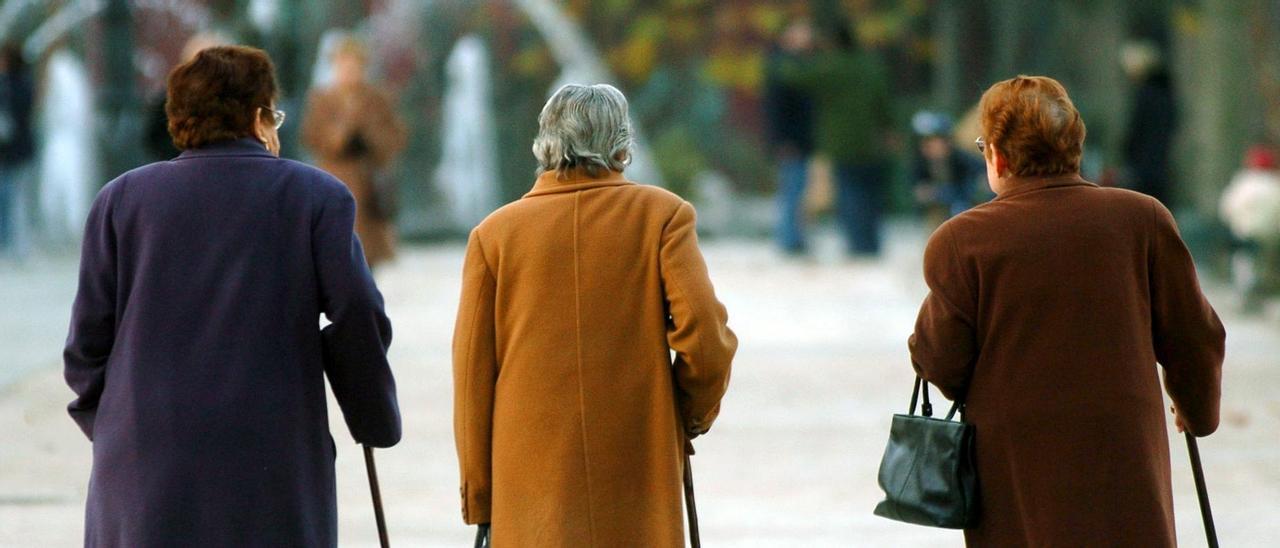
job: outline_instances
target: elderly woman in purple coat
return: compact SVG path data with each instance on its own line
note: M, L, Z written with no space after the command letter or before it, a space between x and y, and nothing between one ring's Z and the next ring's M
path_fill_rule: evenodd
M167 125L181 156L127 172L105 186L94 203L85 230L79 284L64 356L66 380L77 396L68 411L93 444L93 464L86 510L85 545L119 547L188 546L336 546L335 447L328 426L324 380L327 375L355 442L386 448L400 440L401 428L394 381L385 356L392 331L354 231L355 202L343 183L320 170L279 157L277 132L285 114L274 109L277 88L272 61L260 50L235 46L207 48L173 71L168 79ZM321 313L331 322L319 329Z

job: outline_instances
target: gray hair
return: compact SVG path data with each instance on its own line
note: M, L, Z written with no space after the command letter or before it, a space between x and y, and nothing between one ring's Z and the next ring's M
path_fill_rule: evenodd
M584 85L568 84L556 91L544 106L539 117L539 131L533 143L532 150L538 162L538 174L553 170L562 175L571 169L582 168L592 177L599 177L609 170L621 172L631 161L631 149L634 144L632 126L628 114L628 101L619 90L607 84Z

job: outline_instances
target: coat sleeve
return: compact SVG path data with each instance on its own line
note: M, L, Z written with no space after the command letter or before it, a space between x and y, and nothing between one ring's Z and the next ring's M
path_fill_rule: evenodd
M108 359L114 345L116 321L117 270L116 237L112 221L113 195L118 187L117 183L106 186L96 199L87 219L82 246L78 288L72 310L69 332L64 349L64 378L77 397L68 406L68 413L88 438L93 440L93 430L98 403L104 387Z
M978 352L976 340L976 319L977 297L960 262L952 226L944 225L936 231L927 244L924 257L924 278L930 290L921 307L913 334L908 341L913 366L921 377L938 387L948 399L964 398Z
M660 248L660 269L669 317L667 344L676 354L673 366L678 400L685 428L691 436L707 432L719 413L721 400L728 387L732 360L737 348L737 338L727 325L727 310L717 299L702 255L698 246L696 230L696 215L692 206L684 201L664 227Z
M355 203L350 193L335 182L333 190L320 208L314 224L313 246L322 311L331 323L322 329L325 371L353 438L359 443L375 447L391 447L401 438L401 423L394 379L386 355L392 337L391 324L384 311L384 303L367 266L361 245L354 233Z
M1164 368L1166 388L1190 432L1198 436L1210 435L1218 427L1221 392L1221 369L1224 358L1225 330L1216 313L1201 291L1192 258L1180 236L1175 221L1167 209L1153 198L1154 220L1149 269L1153 339L1156 358Z
M454 420L455 440L460 469L463 519L468 524L488 523L490 519L493 410L498 368L494 317L495 311L496 279L488 267L478 233L473 230L468 243L463 270L462 293L453 337Z

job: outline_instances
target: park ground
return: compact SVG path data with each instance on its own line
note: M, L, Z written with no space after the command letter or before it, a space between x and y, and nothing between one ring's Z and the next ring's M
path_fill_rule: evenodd
M761 241L715 240L703 244L713 278L741 344L732 381L717 427L699 442L694 464L703 537L710 547L961 546L961 533L905 525L873 516L871 510L881 497L875 478L892 413L905 409L912 379L905 343L925 290L918 271L923 236L916 228L895 227L885 259L855 262L840 258L830 237L822 238L814 260L783 260ZM84 499L90 467L90 446L62 409L72 396L60 377L60 353L75 282L75 256L57 254L0 266L0 510L0 546L48 548L79 545L82 533ZM405 247L398 262L377 273L396 330L391 358L398 380L406 434L400 446L377 452L391 539L396 546L465 546L474 532L461 523L451 421L450 339L458 293L462 244ZM1223 546L1276 546L1280 522L1274 518L1280 487L1280 323L1237 314L1229 292L1209 282L1206 288L1228 327L1222 426L1216 434L1199 442ZM361 454L331 406L336 439L341 545L347 548L378 545ZM1197 546L1204 542L1185 444L1170 426L1177 528L1182 545Z

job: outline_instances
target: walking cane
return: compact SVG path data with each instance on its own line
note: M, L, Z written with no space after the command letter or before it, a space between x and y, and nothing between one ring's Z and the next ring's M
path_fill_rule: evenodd
M690 529L690 540L692 548L701 548L700 541L700 534L699 530L690 457L695 453L693 446L690 440L686 440L685 446L683 479L685 500L688 520Z
M1186 440L1191 462L1194 479L1207 540L1209 548L1219 548L1209 500L1197 442L1192 432L1185 432Z
M364 445L363 447L365 460L374 508L380 543L381 548L389 548L389 541L381 497L375 462L374 463L373 451L370 446Z

